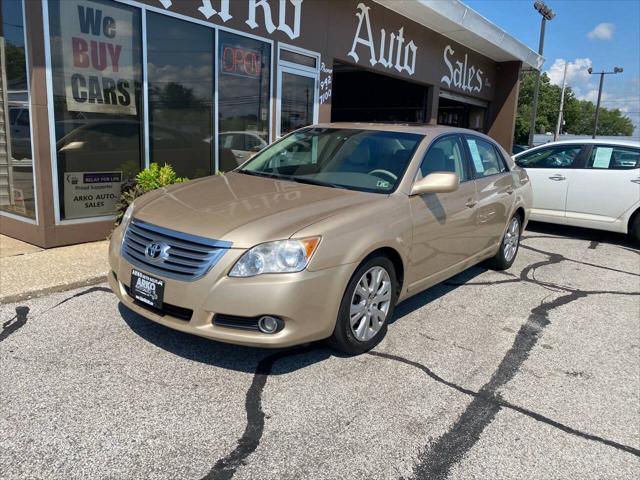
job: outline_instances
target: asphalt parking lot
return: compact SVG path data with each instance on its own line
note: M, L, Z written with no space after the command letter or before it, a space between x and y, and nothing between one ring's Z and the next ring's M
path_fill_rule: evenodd
M221 344L169 330L122 308L104 284L0 307L0 476L4 479L394 479L516 479L635 478L640 468L640 252L619 236L535 225L526 234L515 265L502 274L476 267L399 305L386 339L372 352L358 357L341 357L319 344L283 351L258 350Z

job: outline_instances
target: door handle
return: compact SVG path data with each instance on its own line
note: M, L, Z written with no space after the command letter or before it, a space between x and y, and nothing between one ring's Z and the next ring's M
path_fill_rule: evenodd
M464 204L469 208L473 208L477 203L477 201L472 199L470 199Z
M562 181L566 180L566 177L562 175L558 174L556 174L549 177L548 178L555 181Z
M640 178L636 179L629 180L633 183L640 184Z
M512 195L514 192L514 188L511 186L507 188L506 191L507 194Z

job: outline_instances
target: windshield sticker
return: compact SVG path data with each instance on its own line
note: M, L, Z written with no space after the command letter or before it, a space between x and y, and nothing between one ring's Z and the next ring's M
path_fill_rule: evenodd
M380 188L389 188L389 182L387 181L382 180L378 180L376 186Z
M596 147L596 153L595 158L593 164L593 168L602 168L606 169L609 168L613 150L613 148L609 147Z
M472 157L475 168L478 173L484 173L484 168L480 154L475 140L471 139L467 139L467 143L469 147Z

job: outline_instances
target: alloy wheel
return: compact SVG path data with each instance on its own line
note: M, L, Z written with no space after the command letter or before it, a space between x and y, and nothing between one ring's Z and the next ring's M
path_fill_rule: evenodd
M516 215L511 221L508 228L503 241L503 251L504 257L507 262L511 262L515 255L518 248L519 241L520 235L520 226L519 219Z
M357 340L365 342L374 337L383 326L388 314L391 303L392 286L389 274L386 269L380 266L374 266L364 273L357 284L351 300L350 309L350 325L352 333Z

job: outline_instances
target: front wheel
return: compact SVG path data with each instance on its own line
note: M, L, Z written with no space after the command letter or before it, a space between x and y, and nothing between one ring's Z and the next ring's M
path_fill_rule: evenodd
M488 260L488 266L496 270L505 270L511 267L515 260L517 252L519 248L521 229L521 222L519 214L515 214L511 219L509 223L498 252L494 257Z
M367 260L356 270L349 283L342 299L334 332L328 343L335 349L348 354L359 354L369 350L382 340L386 333L388 320L392 317L397 297L397 283L395 271L393 264L387 257L379 256Z

